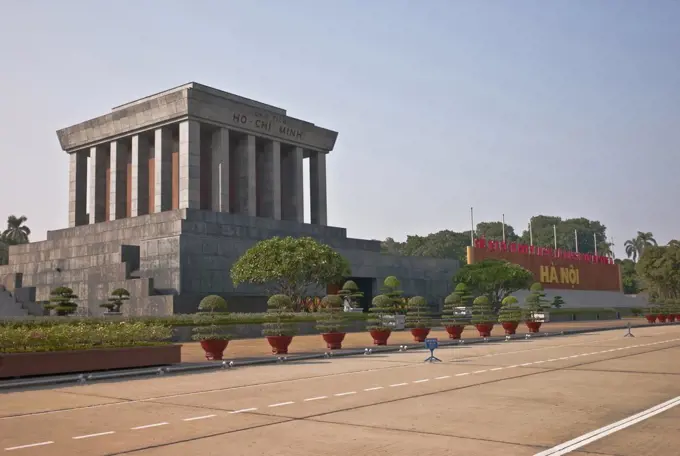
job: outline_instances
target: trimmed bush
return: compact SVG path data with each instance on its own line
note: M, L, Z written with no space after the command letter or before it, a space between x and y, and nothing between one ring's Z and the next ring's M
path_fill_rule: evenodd
M231 337L227 334L222 326L218 324L218 317L219 313L227 312L227 303L225 299L217 295L210 295L203 298L199 304L198 308L199 312L198 317L204 320L205 324L201 326L197 326L192 329L192 339L197 341L208 340L230 340Z
M497 322L497 318L489 301L488 297L484 296L480 296L474 299L472 309L472 316L471 323L475 325L478 324L491 324Z
M342 289L337 293L343 300L343 308L344 306L344 300L348 300L352 308L356 308L357 300L364 297L364 293L360 291L358 286L353 280L347 280L343 285Z
M316 327L321 333L329 333L342 332L346 325L343 297L336 295L327 295L321 301L321 309L320 309Z
M518 322L522 320L522 311L519 306L517 298L513 296L508 296L503 299L502 302L498 317L498 321L502 323L505 322Z
M533 321L538 320L533 313L540 313L545 310L547 301L545 298L544 287L538 282L535 283L530 286L530 294L524 299L527 305L525 315L526 321Z
M553 308L558 309L562 308L564 306L565 302L561 296L558 295L553 298L552 305Z
M111 297L109 297L107 303L100 304L100 307L105 308L109 311L108 312L116 313L120 312L120 309L124 302L130 299L130 295L129 291L123 288L118 288L111 292Z
M294 336L296 332L296 328L294 322L294 315L291 311L293 304L292 300L288 296L281 294L277 294L270 297L267 303L268 307L266 321L263 325L263 336Z
M92 349L99 348L112 348L159 345L167 342L172 337L172 330L168 325L154 324L118 322L105 322L107 323L60 325L44 326L39 328L27 326L20 326L4 327L0 333L0 352L11 353L43 352Z
M407 309L407 313L405 319L405 327L410 328L432 328L432 318L429 306L427 300L421 296L414 296L408 300Z
M48 310L54 310L57 316L66 316L75 313L78 306L74 301L79 297L74 294L72 289L67 287L58 287L53 289L50 295L50 299L48 304L44 305L44 308Z
M367 328L370 330L386 330L392 328L385 319L395 315L395 301L387 295L381 294L374 297L372 301L372 307L369 309L370 315Z
M454 292L445 298L443 311L441 321L442 326L448 326L465 325L470 323L469 319L465 316L457 315L457 311L456 308L460 307L464 307L461 295Z
M470 292L466 284L462 283L458 283L455 288L453 294L459 297L461 301L460 301L462 305L466 307L470 307L473 297Z

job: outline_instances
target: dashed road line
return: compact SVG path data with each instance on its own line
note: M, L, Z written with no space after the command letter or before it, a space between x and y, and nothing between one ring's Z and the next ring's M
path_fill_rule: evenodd
M435 380L440 380L447 379L451 377L450 375L447 375L443 376L435 377Z
M30 444L18 446L5 448L5 451L10 451L22 449L35 447L49 445L54 443L54 441L46 441L42 442Z
M259 410L256 408L245 408L247 409L242 409L234 411L228 412L231 414L236 414L249 412Z
M398 384L394 384L388 385L391 387L398 387L408 385L408 383L396 383Z
M284 406L294 404L294 402L292 401L288 401L286 402L271 404L268 407L272 408Z
M140 430L144 429L157 427L164 426L170 424L167 422L159 422L161 423L156 423L152 424L139 426L130 428L132 430Z
M304 399L304 402L308 402L320 400L326 399L329 397L327 396L318 396L316 397L315 397Z
M411 383L414 383L415 384L428 382L431 380L429 379L419 379L421 380L416 380Z
M490 369L490 371L497 371L502 370L505 368L503 367L498 367L496 368Z
M479 374L484 373L488 371L488 369L484 370L480 370L472 372L472 374Z
M456 377L466 376L470 374L469 372L465 372L467 373L463 373L455 374Z
M110 435L115 433L115 431L106 431L108 432L103 432L92 434L77 436L71 438L74 440L78 440L92 438L101 436Z
M186 418L182 420L186 422L195 421L212 418L218 416L214 414L210 414L212 415L207 415L194 417Z
M348 391L350 392L345 392L334 394L334 396L339 397L345 396L352 395L356 394L356 391Z

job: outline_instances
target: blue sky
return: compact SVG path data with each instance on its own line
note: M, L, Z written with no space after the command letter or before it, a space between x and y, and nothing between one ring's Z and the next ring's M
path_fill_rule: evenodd
M425 234L443 229L463 230L469 227L469 207L474 206L477 221L505 219L520 232L532 215L582 216L603 221L621 256L623 241L639 230L652 231L662 243L678 237L680 182L680 2L672 0L456 1L345 0L336 2L308 1L186 1L120 0L116 2L25 0L0 4L0 152L3 174L0 184L0 214L26 214L37 241L49 230L67 226L68 158L60 149L54 130L106 113L112 107L192 80L287 109L289 114L340 132L338 142L328 161L329 224L347 227L350 237L403 239L406 234Z

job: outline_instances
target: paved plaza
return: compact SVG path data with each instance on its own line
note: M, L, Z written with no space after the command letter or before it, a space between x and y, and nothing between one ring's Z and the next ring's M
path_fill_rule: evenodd
M436 352L442 363L422 363L427 353L418 351L242 368L207 373L150 378L0 394L0 450L7 455L225 455L447 455L534 455L589 454L627 456L647 454L676 455L680 440L676 431L680 410L672 400L680 397L680 364L680 327L674 326L635 328L635 338L625 337L622 330L441 349ZM602 428L642 413L646 414L608 430ZM587 434L599 430L589 440Z

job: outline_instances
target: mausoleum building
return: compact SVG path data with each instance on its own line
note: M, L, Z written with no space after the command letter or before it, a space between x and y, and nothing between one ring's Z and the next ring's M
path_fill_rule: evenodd
M165 314L194 312L199 300L208 293L226 296L233 311L263 310L266 297L263 288L242 286L235 290L229 278L230 265L255 242L277 235L311 236L334 247L350 261L354 278L370 298L377 293L383 277L395 275L401 279L406 293L426 296L436 306L451 290L451 278L458 267L458 261L382 255L378 241L347 238L346 229L327 226L326 155L333 150L338 133L287 115L286 110L195 83L190 83L116 107L109 113L56 132L62 148L69 156L69 228L48 232L46 241L10 247L9 265L0 267L5 292L0 291L0 315L38 313L35 301L47 300L51 289L61 285L73 288L85 313L101 314L100 305L114 288L127 288L133 297L123 310L131 314ZM309 166L310 223L304 223L303 166Z

